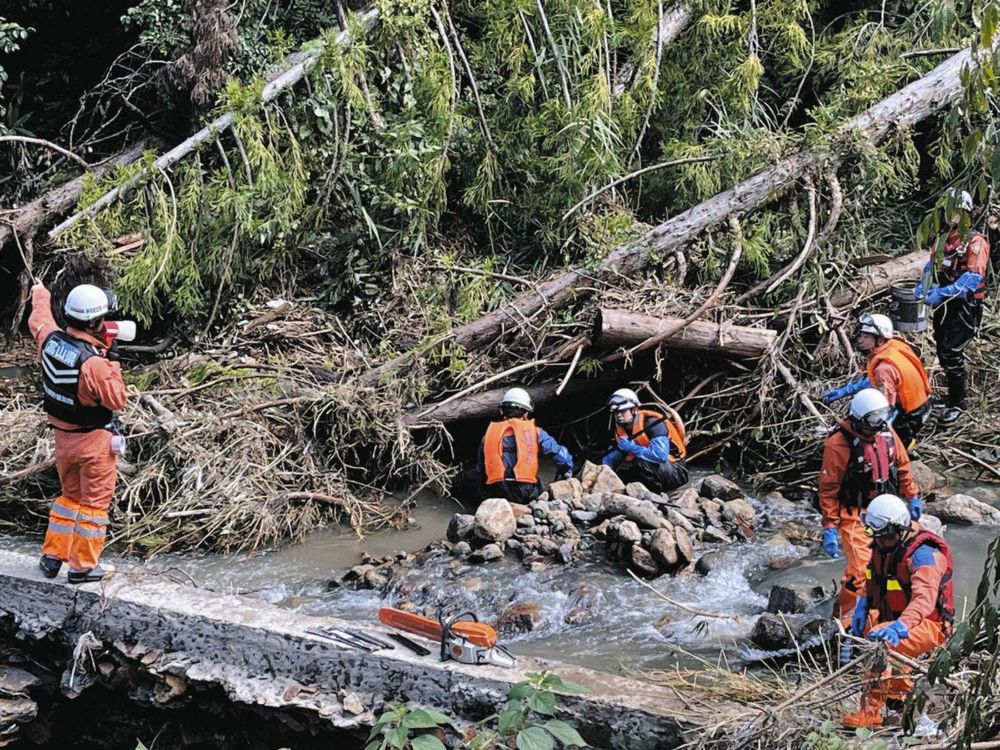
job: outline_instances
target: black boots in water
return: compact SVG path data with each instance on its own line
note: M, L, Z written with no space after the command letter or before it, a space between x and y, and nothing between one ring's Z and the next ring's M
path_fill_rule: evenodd
M112 575L115 571L114 566L99 564L93 568L77 571L69 570L68 577L69 583L75 584L100 581Z
M62 566L62 561L55 557L43 554L39 560L39 566L45 577L51 579L56 577L60 571Z

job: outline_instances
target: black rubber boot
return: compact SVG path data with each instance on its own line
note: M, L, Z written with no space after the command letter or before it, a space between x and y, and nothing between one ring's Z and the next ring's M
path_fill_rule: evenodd
M45 577L51 579L56 577L60 571L63 563L58 558L43 554L39 560L39 566Z
M114 566L99 564L93 568L77 571L69 570L68 577L69 583L76 584L101 581L110 576L115 572Z

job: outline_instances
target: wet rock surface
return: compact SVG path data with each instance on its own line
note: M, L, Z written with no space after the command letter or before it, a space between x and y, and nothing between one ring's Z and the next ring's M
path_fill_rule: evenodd
M940 519L942 523L1000 526L1000 510L968 495L958 493L936 501L927 505L927 510Z

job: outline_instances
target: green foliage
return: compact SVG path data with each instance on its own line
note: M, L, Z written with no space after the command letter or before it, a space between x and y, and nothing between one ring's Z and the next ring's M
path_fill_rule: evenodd
M0 55L8 55L20 49L20 43L27 38L29 33L32 29L24 27L1 16L0 17ZM0 121L7 116L2 90L8 79L8 75L3 65L0 63ZM4 128L0 127L0 132Z
M589 747L573 727L556 718L556 692L575 694L587 692L582 686L563 679L544 670L540 673L527 673L528 680L516 684L511 688L504 711L481 722L483 729L470 743L470 750L482 750L493 747L502 740L508 747L511 739L519 750L552 750L559 743L564 747Z
M839 729L835 728L833 722L825 721L817 731L811 732L806 736L802 745L802 750L887 750L890 746L888 740L876 739L870 739L872 732L867 729L860 728L855 730L852 737L845 737Z
M450 724L451 720L448 716L429 709L402 706L384 712L377 720L369 736L365 750L444 750L444 744L434 735L425 733L410 737L412 732L421 730L434 729Z

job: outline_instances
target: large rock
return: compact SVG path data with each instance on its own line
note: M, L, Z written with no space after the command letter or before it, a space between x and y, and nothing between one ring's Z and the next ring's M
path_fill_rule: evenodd
M721 556L719 552L708 552L699 558L695 565L695 571L702 575L706 576L716 569L720 561Z
M537 603L516 603L507 608L499 617L496 624L496 631L502 635L510 635L531 632L541 620L541 605Z
M777 650L792 647L793 643L793 636L785 622L779 615L764 613L759 618L755 624L750 635L751 641L760 648L766 650Z
M615 526L615 533L618 541L628 544L634 545L640 543L642 535L637 525L632 520L626 520Z
M930 503L928 509L944 523L981 525L986 526L1000 526L1000 510L965 494L955 494L946 498Z
M569 479L553 482L549 485L548 490L552 499L556 501L564 502L568 504L574 504L583 496L583 489L580 481L574 477Z
M608 466L602 465L598 470L595 478L590 488L584 487L585 491L596 493L623 493L625 490L625 485L613 470Z
M649 551L658 564L666 570L669 571L676 567L680 558L676 538L672 530L664 529L658 529L653 535L650 545Z
M656 561L648 551L638 545L634 545L631 549L630 555L631 559L631 566L639 575L647 577L656 577L660 575L661 571Z
M937 516L927 513L923 513L920 518L919 521L922 527L927 530L940 536L943 535L944 529L942 522Z
M581 471L580 480L583 494L587 494L593 492L597 492L593 488L597 476L603 465L599 464L594 464L589 461L586 461Z
M825 596L822 586L810 586L803 584L777 584L772 587L770 592L766 611L773 614L782 613L804 613L808 611Z
M710 499L702 499L700 506L701 510L709 524L718 527L723 526L723 516L722 511L723 507L720 502Z
M646 486L639 482L630 482L625 489L625 494L639 500L646 500L655 504L662 502L662 497L646 488Z
M596 513L600 512L604 501L604 496L600 493L591 493L583 496L579 502L582 509L586 511Z
M468 514L455 514L450 521L446 533L448 541L455 543L462 541L467 541L472 538L475 522L475 516Z
M713 474L706 477L702 482L700 489L701 496L712 499L727 500L731 500L744 496L741 488L733 481L719 474Z
M648 500L638 500L627 495L619 494L609 494L604 497L601 513L606 517L612 517L618 515L625 515L628 519L645 528L658 528L665 525L666 521L657 506Z
M507 500L500 498L493 498L482 501L475 515L474 533L477 538L487 541L496 542L502 542L513 536L518 526L511 506Z
M674 527L674 537L675 537L680 560L678 561L685 565L691 562L694 558L694 547L690 535L682 528Z
M945 476L935 471L922 461L916 460L912 460L910 464L910 472L912 477L916 482L922 495L944 488L947 484L947 480Z

